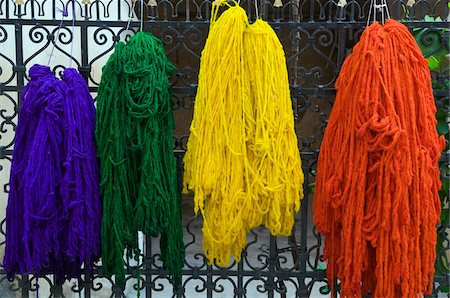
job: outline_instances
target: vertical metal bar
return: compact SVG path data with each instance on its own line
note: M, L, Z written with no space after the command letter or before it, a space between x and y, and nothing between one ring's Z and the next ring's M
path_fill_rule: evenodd
M84 19L87 21L88 20L90 16L89 15L89 5L86 3L82 9L84 9ZM83 16L83 14L80 15Z
M237 286L239 290L242 289L243 289L243 274L238 274L237 279ZM238 271L239 273L243 273L244 271L244 260L241 260L238 264ZM240 293L236 295L238 298L245 297L243 294ZM242 256L243 258L247 257L247 251L246 251L241 254L243 254Z
M290 8L288 12L289 14L288 18L288 22L292 22L293 20L293 12L294 8L293 7L298 1L298 0L296 1L291 1L290 4ZM283 9L281 9L280 16L280 18L283 18Z
M355 21L355 0L353 0L351 3L351 15L350 19L351 21Z
M181 194L183 189L183 155L180 154L180 155L177 154L176 156L175 154L176 168L177 181L178 187L177 186L178 194L180 197L180 203L181 205L182 198ZM182 220L182 212L180 212L180 220Z
M80 73L86 81L89 86L89 81L88 81L90 70L88 57L89 53L88 44L88 31L87 33L88 25L88 21L84 20L80 27L81 34L80 38L81 46L81 66Z
M337 62L338 72L340 72L340 69L346 57L346 39L347 33L349 29L345 29L344 25L340 25L337 30L338 34L338 57ZM328 281L329 287L333 282L334 284L334 294L333 292L334 297L337 297L337 280L335 279L331 281L330 280ZM368 19L371 17L369 12ZM352 17L354 20L354 17L352 13ZM352 4L352 9L354 9L353 5Z
M213 293L212 289L213 285L213 279L212 266L208 265L207 265L207 286L206 284L207 290L207 298L213 298Z
M168 16L167 5L165 2L161 2L163 3L163 20L168 20Z
M298 100L298 96L297 98L294 94L293 96L291 91L292 110L293 108L294 118L294 130L297 137L297 142L299 147L300 147L299 140L300 132L299 123Z
M397 6L396 10L397 14L396 18L398 19L402 18L399 16L401 16L402 6L402 2L400 1L397 2ZM414 10L412 8L410 11L412 17L413 17L412 15Z
M96 6L96 15L97 13L96 18L96 20L100 20L101 19L100 16L100 7L99 5L100 1L97 1L95 2ZM74 1L76 0L72 0Z
M413 7L407 6L406 7L406 13L408 21L412 21L413 20L412 15L413 11ZM393 12L393 8L391 11Z
M189 6L190 1L189 0L185 1L186 3L186 22L189 22L190 20L190 4Z
M53 285L50 285L50 291L53 295L53 297L57 298L62 297L62 284L56 282L56 275L53 275Z
M56 18L56 0L52 0L52 19L55 20ZM45 10L44 13L45 15Z
M21 6L19 6L19 17L15 25L15 37L16 59L16 64L13 70L16 72L18 96L18 106L20 107L21 103L20 99L24 84L24 76L25 68L23 64L23 45L22 34L23 36L22 23L20 13ZM29 276L22 274L22 298L29 298ZM9 0L6 4L8 5Z
M329 15L328 19L329 21L333 20L333 6L334 2L332 1L333 2L329 2ZM339 11L339 7L338 6L337 11Z
M29 281L29 276L24 274L22 276L22 298L28 298L29 296L29 286L30 288Z
M145 297L147 298L151 298L152 296L152 290L149 286L151 282L152 275L151 274L151 262L149 262L147 258L149 258L152 256L151 237L147 235L145 237L145 249L144 260L145 264L144 268L145 272Z
M10 9L10 4L9 2L11 1L6 1L6 9L5 7L6 11L6 19L9 19L10 17L9 11Z
M88 72L84 71L88 69L88 49L87 44L88 46L87 35L87 25L88 11L88 7L89 6L85 5L85 19L83 23L80 28L81 55L81 68L79 71L88 84ZM84 285L84 294L85 298L91 298L91 291L90 286L92 283L92 277L89 271L90 270L86 270Z
M292 64L292 74L294 78L293 83L293 84L296 88L298 84L297 73L298 68L299 56L296 54L299 52L300 44L301 44L300 39L300 32L299 32L296 27L293 39L294 41L298 41L298 44L294 43L292 47L292 55L294 55L294 58ZM295 24L300 22L300 16L299 12L300 4L300 0L292 0L292 20ZM297 109L296 115L298 116L298 111ZM288 72L289 70L289 64L288 66Z
M120 21L121 19L121 4L122 0L117 0L117 20Z
M87 298L91 298L91 289L90 287L92 283L92 279L91 274L85 267L85 278L83 286L84 293L84 297Z
M346 52L345 54L346 48L345 49L346 37L346 31L343 26L340 25L338 28L337 33L338 31L338 55L337 64L338 70L339 72L342 65L342 64L346 57Z
M31 18L34 19L35 19L35 0L31 0L30 7L31 5Z
M445 5L444 6L444 18L446 17L448 21L448 18L450 11L449 11L450 9L449 5L450 1L446 1ZM448 276L449 281L450 280L450 276ZM449 283L450 285L450 282Z
M261 0L261 2L260 6L261 10L259 12L261 19L268 21L268 4L265 2L269 0ZM259 2L258 0L257 2ZM256 14L256 11L255 12Z
M182 199L183 200L182 192L183 188L183 156L184 155L180 154L175 156L176 160L176 164L177 182L178 190L179 202L180 210L179 219L181 223L183 219ZM183 292L178 291L177 293L177 297L183 297ZM180 286L182 287L182 282Z
M314 5L315 0L310 0L310 22L314 22Z
M296 268L298 270L302 273L306 273L307 258L306 251L307 253L308 221L309 195L309 184L310 182L308 172L309 174L310 162L309 158L302 159L302 170L304 174L304 182L303 186L304 192L304 197L302 200L300 212L300 247L298 250L299 255L298 262ZM303 279L299 279L299 287L298 291L301 296L307 296L307 288L304 277Z
M306 272L306 259L304 256L307 250L307 243L308 221L308 211L309 199L308 197L309 193L308 189L309 181L309 176L307 175L309 166L309 161L302 163L302 169L305 174L304 177L304 185L303 183L304 191L304 198L302 199L300 213L301 226L300 231L300 253L299 268L301 272Z
M20 100L21 94L24 86L25 68L23 64L23 42L22 38L23 32L22 27L22 23L21 19L18 19L16 24L15 25L15 34L16 56L16 64L15 68L17 80L18 89L19 107L21 103Z
M276 238L274 236L270 235L269 252L269 263L268 270L269 268L268 275L268 279L266 284L268 291L268 298L274 298L274 294L275 282L274 274L276 269L275 265L277 260L276 242Z
M22 17L22 5L18 5L17 10L18 14L18 18L21 19Z

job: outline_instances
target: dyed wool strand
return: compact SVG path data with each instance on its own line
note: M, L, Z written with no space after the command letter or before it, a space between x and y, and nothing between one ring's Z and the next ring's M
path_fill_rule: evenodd
M61 160L63 159L63 133L62 129L64 88L54 76L49 67L38 65L33 65L29 72L31 80L24 88L21 99L22 103L19 114L10 177L10 189L6 214L6 244L3 265L10 279L17 273L28 273L41 274L46 272L48 264L61 265L63 260L63 246L61 242L61 238L64 228L64 219L60 216L64 210L60 200L58 185L63 172ZM59 272L63 270L52 268Z
M98 149L97 153L100 161L100 195L103 203L102 230L102 268L106 275L116 274L116 283L124 282L124 264L123 257L125 246L130 251L137 248L137 236L134 232L134 209L136 192L135 179L130 179L127 173L136 167L131 167L130 160L126 158L126 127L127 123L126 114L127 109L124 100L120 100L125 86L123 76L123 62L122 54L125 44L120 42L115 45L115 49L102 71L102 79L100 83L97 99L96 128L96 136Z
M84 263L86 268L90 269L92 262L99 260L101 249L101 204L99 190L99 166L96 155L95 130L95 116L96 112L93 99L86 83L82 76L74 68L66 68L63 74L63 81L68 85L63 99L64 113L63 121L65 158L64 165L64 175L61 185L61 193L64 209L63 215L68 219L66 234L65 252L69 260Z
M98 165L96 159L96 148L94 140L95 110L86 83L74 69L65 69L63 81L56 79L48 66L34 65L30 70L30 82L24 87L16 134L16 140L10 178L10 191L7 210L6 247L4 261L5 270L10 278L17 273L32 273L38 275L55 274L57 283L62 283L66 278L79 277L82 272L81 265L90 270L92 262L98 261L100 250L100 204L98 188Z
M249 100L244 108L244 115L246 122L247 153L249 162L247 166L250 170L250 174L252 181L249 191L252 195L243 215L249 229L262 224L268 228L272 235L290 236L294 222L294 215L299 210L303 192L302 184L304 179L302 170L297 138L294 127L294 116L290 94L285 55L281 44L275 32L267 22L260 19L249 25L244 34L244 50L245 72Z
M242 216L243 208L238 208L249 198L244 177L249 175L246 166L245 125L242 105L248 102L248 95L244 91L243 35L248 21L245 11L238 6L230 7L216 20L219 6L214 3L209 34L201 58L198 86L186 155L184 159L184 187L194 191L194 207L196 213L200 211L203 217L203 248L210 263L216 261L218 265L224 266L228 264L232 253L239 262L242 249L246 242L246 228Z
M97 137L101 167L101 194L103 201L102 250L105 273L109 275L116 274L116 282L124 284L124 266L123 255L125 248L129 257L133 252L137 254L137 231L141 230L146 234L154 236L161 234L161 252L164 265L168 270L173 283L177 284L181 283L181 270L184 264L184 247L181 223L180 198L177 188L176 166L173 151L173 140L172 135L174 127L168 77L176 70L167 58L161 41L149 33L139 32L129 40L127 45L120 42L115 46L115 50L103 70L99 91L97 110Z
M293 124L293 115L290 99L284 55L281 45L272 29L261 20L250 26L245 12L239 5L232 6L222 1L213 5L210 32L201 59L198 87L185 160L184 189L194 191L195 212L201 212L203 219L203 247L210 264L214 262L221 266L227 266L232 254L238 262L246 243L246 233L252 228L264 223L274 235L290 235L294 221L293 214L299 209L303 179L300 160ZM224 4L230 7L217 19L219 7Z
M327 274L331 286L335 277L341 280L341 297L359 297L368 292L377 297L408 297L431 293L433 282L436 236L436 225L439 221L440 207L438 192L440 186L438 160L446 141L438 138L435 115L436 109L433 97L430 74L427 63L413 37L405 26L393 20L388 20L385 26L375 23L364 30L359 42L344 63L336 85L338 93L322 143L319 159L314 201L314 220L319 231L325 235L325 257L328 261Z

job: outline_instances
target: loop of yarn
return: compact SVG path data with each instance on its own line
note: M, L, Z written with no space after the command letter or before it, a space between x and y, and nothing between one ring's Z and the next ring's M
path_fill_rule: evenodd
M336 276L341 282L341 297L360 297L368 292L375 297L409 297L432 293L436 239L436 225L439 221L440 207L438 191L441 186L439 175L438 160L446 141L442 138L438 138L435 115L436 109L433 97L430 74L427 63L413 37L405 26L393 20L388 20L384 26L374 23L365 30L350 56L345 60L336 85L338 92L322 143L318 165L314 201L314 221L319 231L325 235L324 257L328 260L327 275L331 287Z
M126 45L120 41L103 69L97 102L97 129L98 153L101 164L101 196L103 200L102 245L102 263L105 274L109 275L116 274L116 283L123 286L125 282L123 253L126 248L128 257L134 252L138 254L137 245L137 230L152 236L160 235L161 254L164 267L168 269L172 282L178 285L181 281L181 273L184 263L184 247L181 223L181 198L178 192L175 158L173 152L173 137L174 121L172 111L172 102L169 87L169 77L176 70L167 58L161 41L149 33L137 32Z
M92 269L91 263L98 260L100 253L100 224L101 208L98 185L98 168L94 135L95 121L95 109L85 81L74 69L66 69L62 80L57 80L48 66L34 65L30 70L30 82L25 86L22 94L11 169L10 186L6 216L6 245L3 265L10 279L16 273L23 274L32 273L38 275L55 274L57 283L62 283L65 278L78 277L82 274L82 263L88 270Z
M184 163L184 191L194 190L195 213L201 212L203 219L203 248L210 264L215 262L222 267L229 263L232 254L238 262L246 242L246 233L255 226L264 225L275 235L290 235L294 222L294 213L299 209L302 192L303 175L295 131L284 52L274 31L262 19L250 26L245 11L237 5L231 7L223 0L213 4L210 32L201 58L198 89L195 101L194 112ZM230 7L217 19L219 7L224 4Z

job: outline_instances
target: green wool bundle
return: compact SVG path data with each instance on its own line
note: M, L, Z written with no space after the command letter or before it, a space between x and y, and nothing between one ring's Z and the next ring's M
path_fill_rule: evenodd
M116 283L123 285L125 280L123 255L125 248L128 256L139 253L137 243L137 230L154 237L161 233L160 245L162 261L174 284L180 284L185 255L181 222L181 199L177 187L176 165L173 150L173 136L174 123L169 82L169 78L176 70L167 58L161 41L150 33L138 32L126 44L119 42L104 68L97 98L97 124L96 133L100 162L101 184L101 195L103 203L102 238L102 265L106 275L116 274Z

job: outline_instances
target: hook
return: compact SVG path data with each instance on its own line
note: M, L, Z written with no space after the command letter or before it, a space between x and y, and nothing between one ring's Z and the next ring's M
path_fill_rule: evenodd
M72 28L71 26L72 36L71 46L70 55L70 59L69 68L71 68L72 67L72 63L74 59L73 58L73 50L75 31L75 21L76 15L75 0L72 0Z
M134 16L135 12L134 12L136 1L133 1L133 3L131 9L131 14L129 14L129 18L127 23L126 30L124 31L128 31L130 26L131 21Z
M386 18L390 19L389 7L388 9L387 1L385 0L371 0L371 2L368 15L367 24L365 25L369 26L372 15L373 13L373 22L377 21L377 14L380 13L381 15L381 24L385 24Z
M256 15L256 19L259 19L260 18L259 15L258 0L254 0Z
M127 23L126 30L124 31L128 31L130 26L131 21L134 16L138 17L137 16L135 13L135 8L137 0L131 2L133 2L131 9L131 14L129 14L129 18ZM143 16L143 0L140 0L140 31L143 31L143 21L144 23Z
M144 23L143 16L143 0L139 0L141 1L140 16L141 16L140 21L140 30L142 33L143 29L143 21Z
M62 13L62 18L58 27L53 45L48 61L47 66L49 66L52 58L56 43L58 39L60 32L61 29L64 21L64 18L68 16L68 14L67 10L62 10L58 8L56 8L57 11Z

